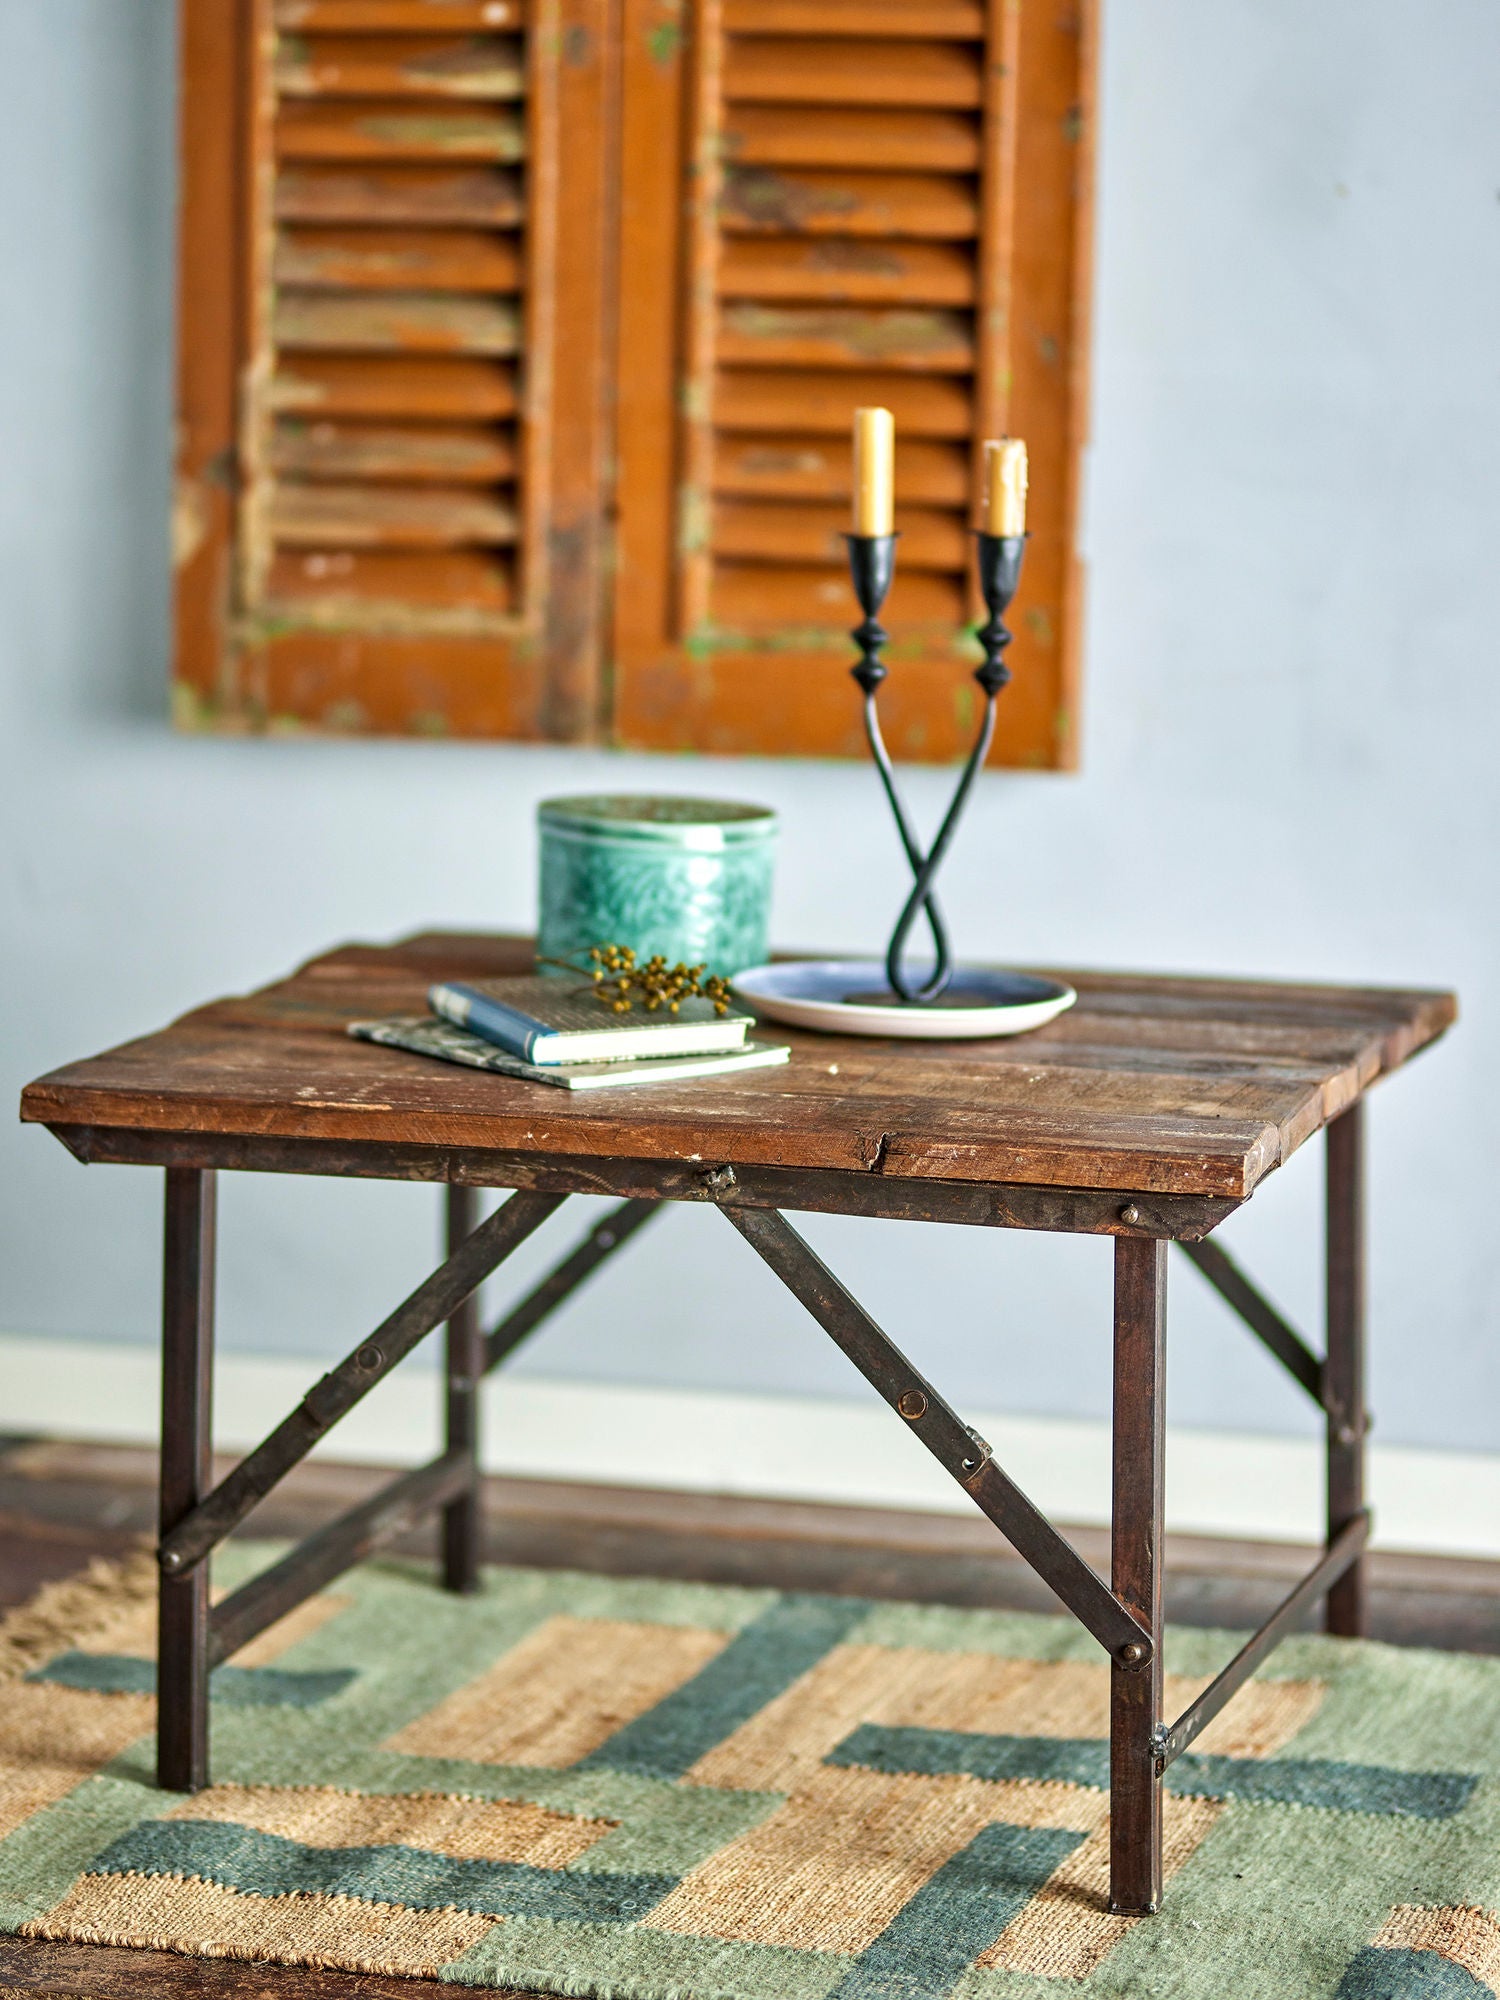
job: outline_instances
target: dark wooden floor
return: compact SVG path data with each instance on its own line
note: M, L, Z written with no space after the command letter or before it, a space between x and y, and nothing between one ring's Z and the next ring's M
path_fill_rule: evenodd
M486 1555L489 1560L1031 1610L1056 1609L1046 1589L980 1518L493 1478L486 1482ZM0 1609L24 1601L43 1583L78 1571L94 1556L126 1554L152 1529L155 1455L133 1448L0 1439ZM196 2000L412 2000L411 1981L0 1938L0 1993L92 2000L149 1994ZM1372 1631L1386 1641L1500 1654L1500 1563L1376 1553L1372 1560ZM1169 1536L1167 1614L1175 1622L1249 1627L1260 1623L1309 1564L1311 1551L1299 1546ZM298 1536L372 1492L389 1474L372 1468L309 1462L292 1474L255 1515L250 1527L258 1535ZM1107 1537L1100 1529L1077 1528L1071 1537L1094 1565L1107 1569ZM429 1529L406 1544L412 1554L431 1551Z

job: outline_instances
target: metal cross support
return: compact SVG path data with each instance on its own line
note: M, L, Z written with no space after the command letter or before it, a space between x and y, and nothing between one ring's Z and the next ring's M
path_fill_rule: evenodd
M779 1213L725 1205L722 1211L922 1442L1111 1656L1111 1909L1140 1913L1157 1908L1161 1884L1161 1797L1156 1744L1161 1725L1162 1600L1160 1575L1165 1271L1165 1243L1136 1237L1116 1240L1113 1590L1097 1574L994 1461L989 1445L969 1428Z
M994 1461L989 1444L972 1430L872 1319L779 1212L725 1207L722 1211L899 1416L1103 1646L1132 1669L1150 1660L1157 1645L1148 1626L1127 1609Z
M1326 1359L1319 1359L1302 1337L1212 1240L1180 1242L1180 1248L1325 1414L1327 1435L1327 1497L1325 1558L1317 1571L1291 1594L1271 1622L1290 1621L1319 1591L1309 1587L1319 1575L1326 1593L1326 1630L1340 1636L1361 1636L1366 1630L1364 1545L1370 1527L1364 1501L1364 1447L1370 1421L1364 1407L1364 1153L1363 1098L1326 1127L1325 1186L1326 1216ZM1181 1722L1172 1732L1176 1755L1197 1729L1175 1742ZM1195 1707L1208 1702L1215 1690L1210 1688Z
M159 1546L160 1591L158 1783L171 1790L194 1792L209 1782L208 1677L212 1669L328 1582L436 1509L442 1509L444 1583L463 1592L477 1585L479 1545L478 1393L481 1379L661 1207L654 1201L621 1202L489 1335L479 1327L478 1286L568 1198L564 1194L521 1191L476 1226L476 1194L464 1185L447 1189L447 1259L373 1334L317 1383L294 1411L211 1491L211 1394L215 1176L211 1170L173 1167L166 1175L163 1408ZM345 1414L419 1342L446 1321L446 1449L430 1463L405 1474L303 1540L284 1557L210 1609L207 1556Z
M1112 1908L1154 1908L1160 1894L1160 1779L1317 1599L1324 1596L1327 1631L1356 1637L1366 1630L1365 1557L1372 1522L1364 1503L1364 1383L1363 1100L1359 1099L1328 1126L1326 1134L1326 1359L1320 1359L1223 1251L1210 1242L1183 1242L1180 1247L1326 1414L1328 1478L1325 1553L1203 1693L1169 1726L1161 1722L1157 1689L1150 1732L1151 1774L1145 1777L1138 1754L1124 1755L1118 1727L1112 1734ZM1160 1538L1160 1496L1144 1501L1145 1463L1160 1468L1160 1383L1151 1393L1158 1415L1149 1437L1122 1438L1122 1411L1140 1410L1139 1386L1128 1378L1147 1361L1142 1346L1122 1372L1121 1258L1128 1244L1117 1243L1114 1585L1131 1602L1130 1584L1121 1580L1122 1524L1149 1516ZM1157 1299L1164 1300L1164 1273L1160 1269ZM1159 1377L1160 1338L1152 1350ZM1146 1787L1152 1795L1149 1805L1140 1804ZM1153 1587L1160 1589L1153 1556ZM1113 1719L1119 1723L1119 1687Z
M1322 1361L1216 1245L1185 1241L1184 1251L1328 1414L1328 1532L1324 1555L1205 1691L1169 1726L1162 1716L1162 1573L1167 1241L1131 1235L1115 1239L1113 1464L1111 1584L1107 1586L994 1461L990 1448L956 1413L776 1209L747 1206L733 1170L711 1170L704 1180L728 1219L1111 1657L1111 1910L1147 1914L1159 1906L1162 1887L1162 1777L1319 1596L1326 1596L1328 1630L1352 1635L1364 1629L1362 1563L1371 1524L1363 1503L1363 1269L1360 1104L1328 1128L1328 1359Z
M455 1591L474 1587L479 1556L477 1394L480 1380L671 1199L709 1200L719 1207L897 1413L1111 1656L1111 1908L1125 1914L1155 1910L1161 1895L1161 1776L1195 1739L1315 1599L1326 1595L1328 1630L1352 1635L1364 1629L1363 1557L1370 1529L1364 1494L1362 1114L1358 1103L1327 1128L1327 1348L1322 1360L1217 1246L1202 1242L1221 1210L1110 1191L945 1188L870 1175L790 1174L774 1169L590 1160L518 1167L534 1180L478 1226L460 1155L448 1159L448 1259L379 1328L315 1386L295 1411L211 1492L210 1439L215 1174L205 1165L169 1164L166 1179L158 1773L162 1785L191 1792L208 1782L208 1670L351 1565L435 1509L443 1509L444 1582ZM996 1463L991 1452L786 1222L779 1203L936 1220L1112 1233L1115 1247L1112 1577L1107 1585ZM1170 1726L1162 1717L1162 1491L1167 1240L1174 1239L1327 1414L1327 1542L1321 1559L1207 1690ZM422 1338L447 1323L445 1451L318 1531L211 1610L206 1557L323 1435ZM628 1194L490 1333L481 1329L474 1297L479 1285L566 1199L568 1190Z

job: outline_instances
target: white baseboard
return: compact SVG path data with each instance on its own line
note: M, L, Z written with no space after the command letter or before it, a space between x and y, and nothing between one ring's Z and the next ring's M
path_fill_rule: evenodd
M676 1390L500 1375L486 1383L485 1467L497 1473L957 1512L971 1503L879 1403ZM1167 1520L1174 1530L1280 1540L1317 1540L1321 1534L1322 1446L1313 1440L1173 1428L1168 1445ZM100 1441L152 1442L157 1434L158 1368L155 1349L121 1344L0 1335L0 1431ZM1369 1457L1377 1546L1500 1559L1500 1457L1373 1444ZM1099 1422L977 1413L972 1419L1003 1465L1046 1513L1059 1520L1102 1524L1109 1516L1108 1428ZM359 1462L414 1464L433 1454L437 1440L437 1378L408 1368L381 1385L341 1424L323 1455ZM231 1451L255 1444L298 1400L321 1370L314 1361L231 1353L220 1356L216 1379L216 1442Z

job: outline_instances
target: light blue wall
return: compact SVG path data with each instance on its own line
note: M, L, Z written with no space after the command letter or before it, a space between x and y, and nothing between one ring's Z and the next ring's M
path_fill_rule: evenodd
M1495 1135L1500 1033L1496 923L1500 630L1500 17L1489 0L1113 0L1104 58L1085 765L1080 778L987 777L948 876L948 905L961 940L976 955L1458 985L1466 1019L1448 1043L1380 1092L1373 1109L1374 1394L1387 1440L1500 1449ZM719 789L776 803L787 828L777 930L785 943L865 948L882 938L898 895L898 864L870 773L857 767L665 761L483 745L185 741L164 724L174 28L167 0L0 0L0 273L0 1007L0 1098L46 1067L148 1028L209 994L255 983L341 936L385 937L424 923L524 927L532 913L532 805L547 792L605 785ZM992 1407L1097 1414L1105 1405L1109 1261L1101 1243L820 1222L809 1232L957 1396ZM848 1372L716 1216L680 1212L544 1340L526 1365L575 1376L844 1393ZM429 1190L243 1180L224 1190L223 1333L231 1345L325 1355L354 1341L423 1270L437 1226ZM156 1306L158 1184L151 1173L78 1167L43 1133L1 1135L0 1330L150 1340ZM1174 1416L1195 1423L1278 1430L1305 1422L1292 1397L1183 1270L1176 1287ZM1312 1314L1319 1284L1317 1147L1308 1148L1229 1229L1287 1303ZM915 773L911 788L930 818L944 781Z

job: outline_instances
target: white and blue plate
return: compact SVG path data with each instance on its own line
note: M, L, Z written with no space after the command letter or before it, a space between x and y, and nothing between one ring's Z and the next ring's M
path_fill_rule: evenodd
M737 995L760 1017L787 1025L841 1034L929 1040L968 1039L1018 1035L1045 1025L1074 1004L1077 993L1062 981L1001 968L959 967L949 988L934 1005L904 1004L890 991L883 961L847 960L771 963L740 972L732 982ZM913 978L924 979L931 967L911 967Z

